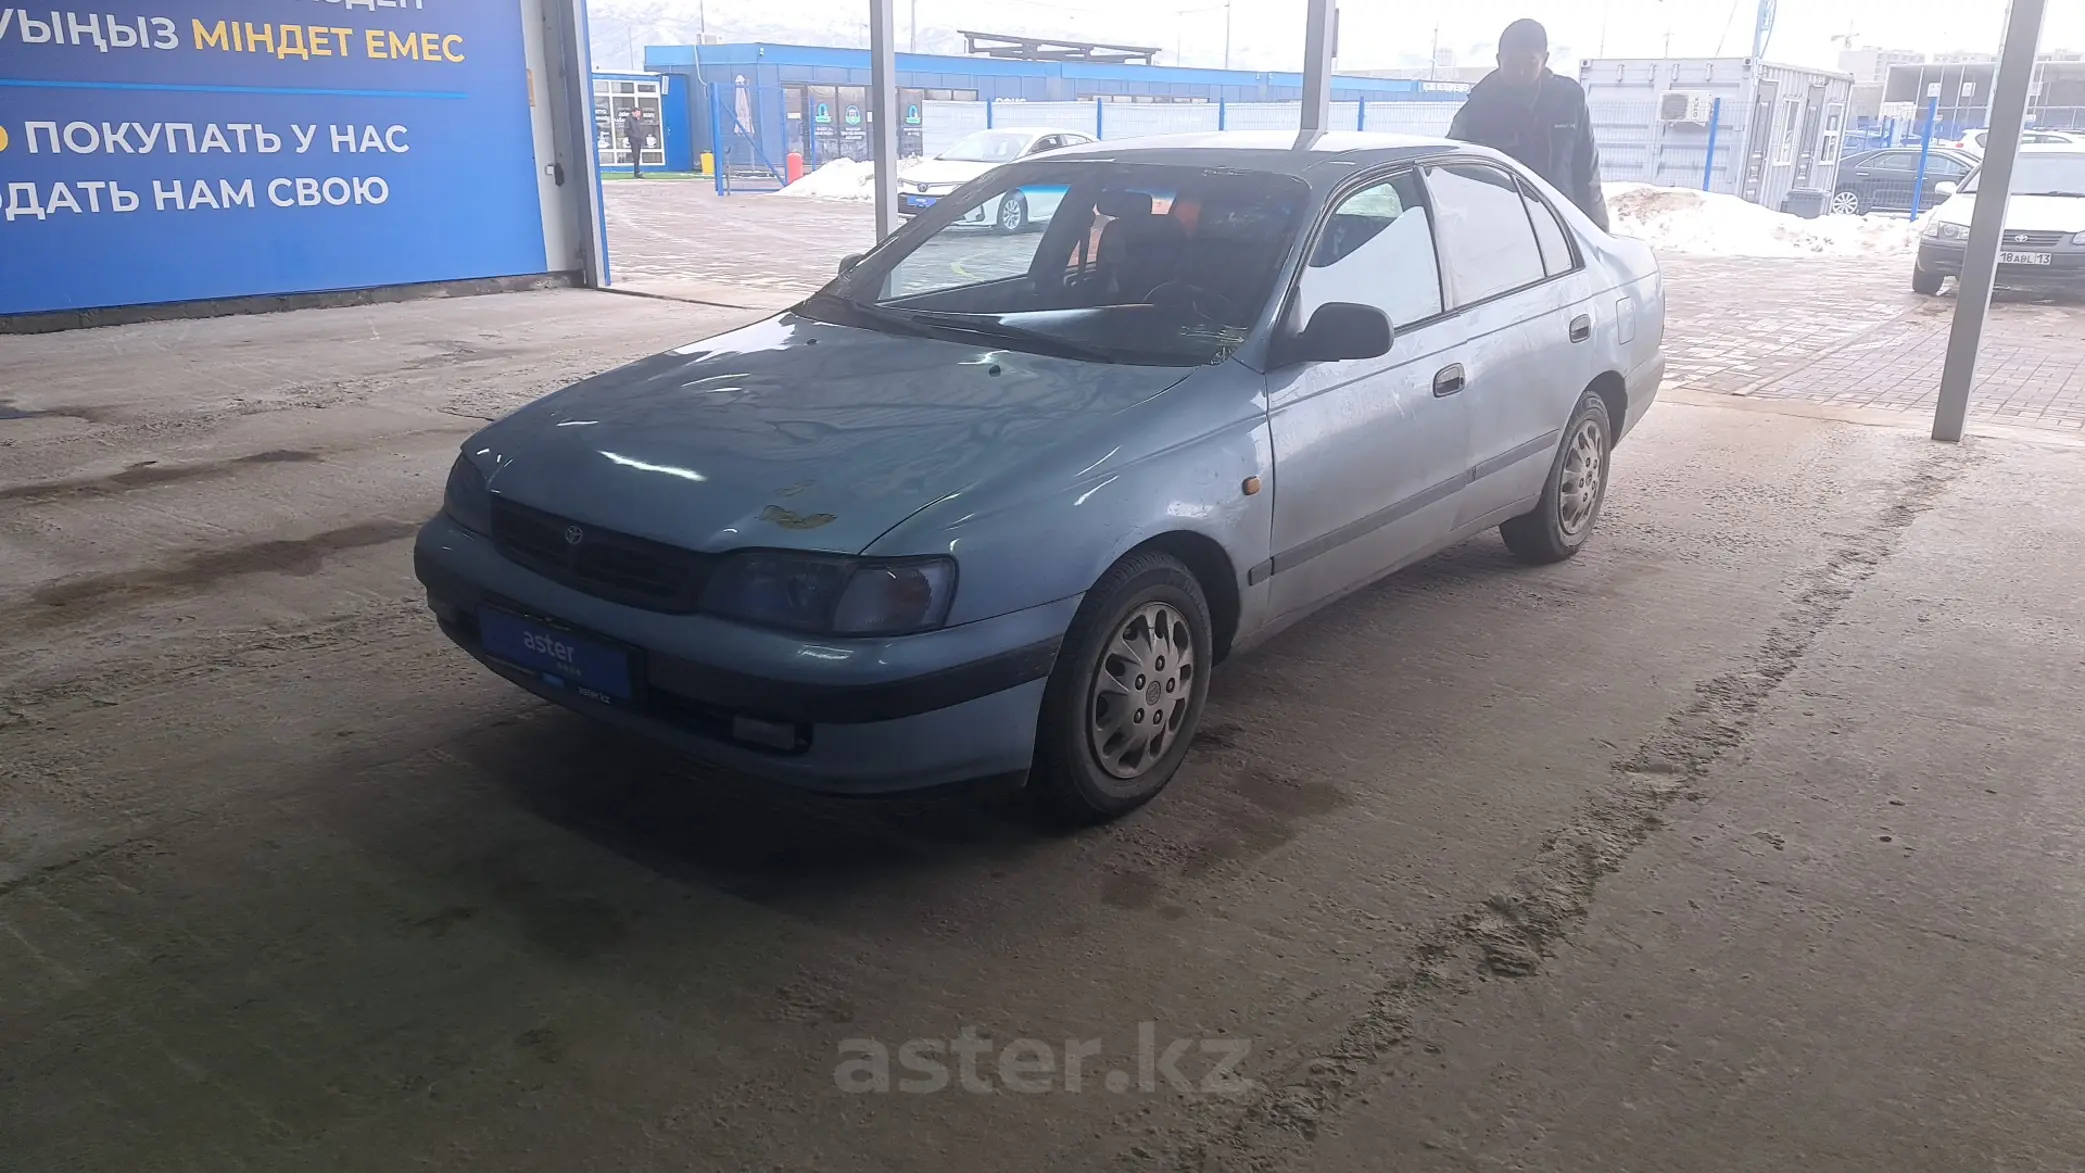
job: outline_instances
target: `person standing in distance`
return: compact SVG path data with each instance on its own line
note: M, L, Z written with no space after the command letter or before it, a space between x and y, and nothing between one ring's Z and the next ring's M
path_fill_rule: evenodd
M1499 38L1496 69L1477 84L1454 119L1448 137L1497 149L1540 175L1604 230L1610 224L1600 180L1598 154L1584 91L1577 81L1550 72L1546 29L1533 19L1521 19L1510 24Z
M641 178L641 155L649 136L647 123L641 109L633 108L627 113L623 128L630 150L633 178Z

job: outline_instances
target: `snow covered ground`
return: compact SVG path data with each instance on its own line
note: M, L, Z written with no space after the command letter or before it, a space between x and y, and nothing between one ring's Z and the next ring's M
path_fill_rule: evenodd
M1861 217L1823 217L1809 221L1727 195L1633 183L1608 183L1605 188L1614 234L1641 239L1659 251L1681 254L1746 257L1899 256L1915 252L1919 227L1902 214L1877 214Z
M805 174L799 181L784 188L777 194L790 197L828 199L873 202L875 169L872 163L840 158ZM922 160L912 158L899 161L898 168L900 177Z
M1918 227L1901 214L1803 219L1726 195L1632 183L1609 183L1605 187L1614 234L1643 240L1659 251L1677 254L1744 257L1871 256L1906 256L1916 250ZM826 164L778 193L789 197L860 201L873 201L874 165L842 158ZM920 160L910 159L900 162L901 176Z

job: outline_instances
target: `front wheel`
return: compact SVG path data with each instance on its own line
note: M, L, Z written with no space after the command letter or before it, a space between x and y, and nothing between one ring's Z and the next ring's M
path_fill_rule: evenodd
M1944 280L1944 275L1930 272L1915 264L1911 283L1913 291L1917 294L1925 296L1937 296L1941 291Z
M1830 203L1830 209L1833 215L1852 216L1864 215L1868 209L1865 202L1857 192L1845 190L1834 193Z
M1206 698L1208 669L1213 658L1209 607L1197 579L1177 560L1159 551L1142 551L1120 560L1088 591L1068 632L1046 689L1038 726L1036 757L1030 783L1039 799L1058 815L1083 824L1118 818L1151 800L1172 780L1188 751Z
M1603 504L1613 443L1612 423L1604 401L1598 394L1587 392L1574 411L1536 509L1506 522L1499 529L1511 554L1530 564L1558 563L1576 555L1592 533Z
M994 229L999 233L1010 235L1024 231L1029 225L1029 214L1025 198L1019 191L1002 197Z

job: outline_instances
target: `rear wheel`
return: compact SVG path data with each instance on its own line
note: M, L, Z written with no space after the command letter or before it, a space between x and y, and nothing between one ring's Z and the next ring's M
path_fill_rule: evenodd
M1865 201L1856 191L1842 190L1835 193L1830 202L1830 211L1835 215L1856 216L1865 214L1868 209Z
M1119 817L1151 800L1168 784L1188 752L1206 696L1208 668L1213 658L1209 607L1198 582L1185 566L1164 552L1146 551L1125 556L1088 591L1066 636L1046 690L1039 723L1032 789L1053 813L1076 822L1096 823Z
M1941 291L1944 280L1943 275L1927 271L1915 263L1911 283L1913 291L1917 294L1927 296L1937 296Z
M1535 509L1500 526L1501 535L1510 552L1525 563L1540 564L1559 562L1576 556L1592 533L1604 501L1613 440L1612 425L1605 403L1598 394L1586 392L1571 417L1542 495Z

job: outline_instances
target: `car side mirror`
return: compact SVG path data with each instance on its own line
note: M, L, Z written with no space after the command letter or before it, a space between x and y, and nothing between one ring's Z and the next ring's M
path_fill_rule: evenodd
M838 275L844 277L859 265L864 258L864 254L857 253L844 256L838 263Z
M1394 329L1387 315L1378 308L1357 303L1330 302L1317 309L1302 332L1294 336L1283 349L1283 358L1288 362L1325 362L1374 358L1390 353L1394 340Z
M1957 194L1960 189L1959 183L1952 181L1943 181L1936 186L1936 193L1945 197L1951 197Z

